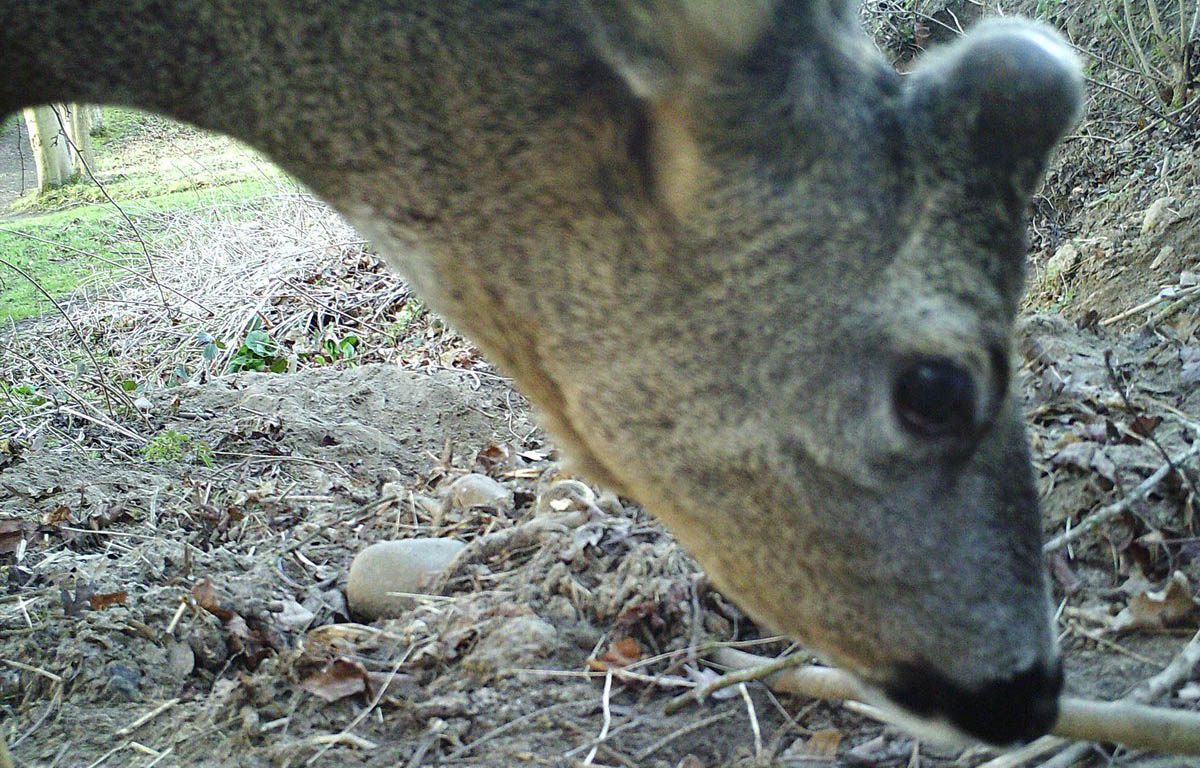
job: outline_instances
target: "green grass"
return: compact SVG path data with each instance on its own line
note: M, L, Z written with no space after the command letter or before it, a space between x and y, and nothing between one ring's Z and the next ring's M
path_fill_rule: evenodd
M95 174L104 191L87 179L41 195L27 195L0 212L0 258L21 269L56 299L65 297L90 278L99 286L119 276L120 271L106 262L130 263L134 266L144 260L139 244L120 212L107 199L111 196L136 221L140 214L180 211L213 204L245 202L277 192L288 179L273 166L236 142L152 115L125 109L105 108L103 130L94 140ZM51 304L30 281L6 264L0 263L0 323L50 312ZM153 232L139 227L142 236L153 239Z

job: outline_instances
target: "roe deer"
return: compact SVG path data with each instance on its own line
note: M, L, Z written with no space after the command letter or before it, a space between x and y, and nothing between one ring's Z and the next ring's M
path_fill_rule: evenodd
M1062 676L1049 608L1038 506L1021 416L1011 391L1010 331L1022 289L1026 209L1050 151L1075 118L1083 90L1076 63L1056 34L1034 23L992 20L903 76L890 69L859 28L855 6L845 0L0 0L0 113L53 100L143 107L239 138L266 153L349 218L453 325L470 336L533 400L546 424L586 476L643 503L666 523L717 584L761 623L789 634L858 677L902 711L991 742L1018 742L1044 733L1055 721Z

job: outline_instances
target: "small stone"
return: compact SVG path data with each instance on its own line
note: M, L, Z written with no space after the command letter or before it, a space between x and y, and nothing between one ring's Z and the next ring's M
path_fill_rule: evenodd
M465 509L477 506L485 506L503 510L511 510L514 505L513 492L489 476L476 473L461 476L449 485L445 492L445 497L451 506L460 509Z
M1069 242L1060 246L1046 264L1044 272L1044 279L1049 282L1056 281L1071 274L1078 266L1081 260L1081 253L1075 244Z
M168 657L167 664L168 669L174 677L181 680L189 676L195 668L195 655L193 649L187 643L176 641L170 641L167 646L167 653Z
M1165 227L1170 220L1171 216L1170 205L1176 201L1172 196L1164 196L1153 201L1144 213L1141 233L1145 235Z
M574 479L564 479L553 482L539 492L536 505L536 512L539 517L559 512L576 511L588 512L596 508L596 495L586 484Z
M349 570L346 591L348 606L351 611L368 619L399 616L412 608L417 601L409 595L421 592L432 578L443 571L465 545L460 541L449 538L427 538L378 542L361 551L354 559Z
M1173 245L1164 245L1150 264L1150 269L1157 269L1166 261L1174 255L1175 249Z
M463 661L463 666L476 674L493 674L507 669L527 666L539 658L547 656L557 648L559 643L558 633L553 626L535 615L524 615L508 619L487 633Z
M138 700L141 674L140 670L123 664L115 663L108 667L109 679L105 689L115 697L130 701Z

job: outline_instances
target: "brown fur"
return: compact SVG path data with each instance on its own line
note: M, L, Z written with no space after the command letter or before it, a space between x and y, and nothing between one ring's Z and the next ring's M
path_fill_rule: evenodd
M917 668L975 695L1031 666L1051 670L1056 658L1041 557L1038 509L1018 410L1008 392L1008 339L1023 280L1023 216L1047 155L1079 107L1079 76L1052 33L1017 22L994 23L902 79L884 65L855 26L853 9L836 0L725 2L706 0L538 0L415 2L368 0L0 0L0 112L48 100L131 103L234 135L265 151L359 225L433 304L515 378L585 473L645 503L667 523L715 580L760 621L790 634L886 691L900 672ZM968 433L932 438L916 436L899 422L894 401L897 377L913 359L951 358L975 380L975 423ZM962 725L989 738L1028 736L1049 724L1042 718L1004 730ZM988 704L1017 719L1022 702L991 696Z

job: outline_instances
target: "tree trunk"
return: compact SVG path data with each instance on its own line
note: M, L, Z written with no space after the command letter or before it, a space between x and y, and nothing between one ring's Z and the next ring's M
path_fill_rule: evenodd
M93 131L92 119L93 109L90 105L74 103L67 105L67 110L63 117L72 145L71 160L75 172L85 177L90 176L89 171L95 167L91 138Z
M58 118L62 107L42 106L23 110L33 153L38 181L38 191L42 192L61 186L69 181L74 170L68 141Z

